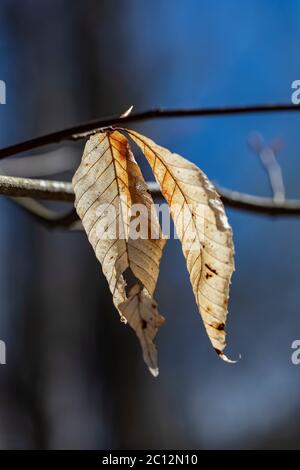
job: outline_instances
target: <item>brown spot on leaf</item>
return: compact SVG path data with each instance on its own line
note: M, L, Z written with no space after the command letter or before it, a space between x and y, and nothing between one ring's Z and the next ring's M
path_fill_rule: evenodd
M205 264L206 268L213 273L217 275L218 275L217 271L211 267L206 263Z
M216 353L220 356L222 356L224 353L220 350L216 348L215 349Z
M213 276L211 275L213 274L211 274L207 272L205 275L205 278L208 279Z
M219 331L224 331L225 326L223 322L221 323L217 322L216 322L209 323L210 326L215 329Z

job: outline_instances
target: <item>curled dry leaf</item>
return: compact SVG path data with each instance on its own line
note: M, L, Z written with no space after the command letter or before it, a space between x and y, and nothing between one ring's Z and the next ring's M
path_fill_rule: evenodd
M157 304L149 295L147 291L137 284L130 290L128 298L126 301L119 305L120 310L128 322L128 323L135 331L140 341L142 347L144 362L148 365L149 369L154 376L158 376L157 359L157 351L153 342L159 327L165 322L164 318L158 313Z
M73 178L73 184L75 195L75 206L89 240L101 265L113 297L113 301L121 316L128 318L121 310L130 311L132 320L128 323L135 329L141 343L148 366L153 370L157 370L157 365L153 359L157 357L153 352L146 350L154 337L152 325L145 327L141 336L139 323L135 320L144 309L137 300L136 288L127 296L124 274L128 269L132 272L138 283L144 287L138 298L144 300L146 293L151 300L155 288L159 272L159 264L165 242L162 236L151 196L148 191L144 179L131 151L126 137L117 131L108 131L103 133L99 133L91 137L86 144L81 163ZM146 213L138 214L148 232L144 238L133 238L131 232L133 214L132 210L134 204L142 204L146 209ZM133 306L137 309L137 313L132 313ZM146 317L143 321L148 322Z
M170 207L170 211L175 225L177 234L181 242L194 293L207 333L214 348L221 358L231 362L224 354L225 342L225 326L229 293L229 286L232 273L234 269L234 251L231 228L228 223L222 202L214 187L203 172L195 165L179 155L171 153L168 149L161 147L151 140L131 130L126 130L134 142L139 146L149 163L163 195Z

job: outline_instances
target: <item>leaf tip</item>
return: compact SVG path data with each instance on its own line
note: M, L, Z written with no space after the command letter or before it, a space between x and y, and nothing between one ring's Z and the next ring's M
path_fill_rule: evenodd
M219 357L225 362L233 364L237 363L241 358L241 354L239 354L239 356L237 360L232 360L226 356L223 352L218 349L215 348L215 350Z
M156 368L149 367L149 370L154 377L157 377L159 374L159 370L160 369Z

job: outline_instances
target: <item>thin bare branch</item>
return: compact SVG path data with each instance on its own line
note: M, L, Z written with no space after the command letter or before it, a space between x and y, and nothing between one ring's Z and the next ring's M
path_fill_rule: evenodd
M239 209L244 211L273 216L300 216L300 200L296 199L287 199L283 202L274 202L273 198L262 197L234 191L221 187L217 187L217 191L218 191L224 204L232 208Z
M33 219L39 222L48 228L70 228L74 223L78 221L78 217L75 208L70 209L64 212L58 212L50 209L46 207L38 201L34 199L25 197L15 197L10 199L17 203L19 207L26 211Z
M33 197L39 199L62 201L67 201L74 202L74 192L71 183L61 181L57 181L38 179L33 179L0 175L0 194L15 197Z
M48 228L61 226L69 228L77 218L76 210L74 208L63 213L54 211L46 207L41 203L35 199L22 195L22 197L15 197L11 196L10 199L23 210L30 214L30 216L39 222L43 224ZM7 177L4 184L4 188L8 189L8 181L10 181L9 185L13 185L11 178L13 177ZM2 164L0 170L3 176L6 172ZM23 185L27 185L24 182L24 178L22 177ZM15 159L12 161L21 160L21 158L19 159Z
M276 145L272 145L265 144L264 140L261 134L257 133L253 133L249 139L249 144L251 148L258 156L262 165L266 172L269 180L271 189L273 194L273 198L274 202L278 203L282 203L285 199L285 188L283 180L283 177L280 165L277 160L277 153L279 152L279 148L278 141L276 141Z
M138 113L126 114L122 116L117 116L99 119L91 121L69 128L18 143L0 150L0 159L23 152L54 143L61 142L65 140L75 140L87 137L92 134L108 128L109 127L130 122L135 122L156 119L208 116L214 116L274 112L295 112L300 111L300 106L292 104L261 104L256 105L229 107L203 108L181 109L156 109Z
M71 183L67 182L23 178L4 176L0 176L0 194L8 196L19 197L30 197L47 200L65 201L74 202L74 192ZM237 209L250 212L265 214L273 216L293 216L300 215L300 200L287 200L282 203L277 203L271 198L260 197L233 191L220 187L216 187L225 205ZM148 186L151 192L155 196L160 196L158 185L154 182L149 182ZM75 213L64 214L64 217L69 217L72 223L76 220ZM65 225L61 221L58 225ZM69 226L66 222L65 226ZM52 225L55 225L54 221Z

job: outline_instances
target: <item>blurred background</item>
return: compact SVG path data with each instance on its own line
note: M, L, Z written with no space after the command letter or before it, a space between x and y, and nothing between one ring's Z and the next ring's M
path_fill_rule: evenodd
M112 303L107 284L84 233L47 229L34 221L10 200L0 197L0 338L7 344L7 364L0 366L0 449L179 449L300 448L300 368L291 363L291 343L300 337L300 218L274 218L228 210L236 247L236 271L233 277L228 322L228 356L234 358L241 354L243 358L234 366L218 360L207 339L195 303L179 241L169 240L164 253L156 297L167 322L158 335L160 376L154 380L143 363L138 342L132 330L121 323ZM133 104L136 111L157 107L198 107L280 102L291 102L291 81L299 79L300 2L272 0L217 1L131 0L87 0L79 2L68 0L2 0L0 6L0 77L7 85L7 104L0 106L0 147L99 117L122 113ZM268 142L280 137L284 143L279 156L288 198L300 198L299 115L295 113L270 114L150 121L133 127L199 165L211 179L225 187L258 195L271 196L268 181L257 157L246 143L251 131L260 131ZM1 170L11 174L53 177L68 180L79 162L84 142L50 147L50 156L37 150L32 161L20 158L1 162Z

